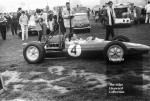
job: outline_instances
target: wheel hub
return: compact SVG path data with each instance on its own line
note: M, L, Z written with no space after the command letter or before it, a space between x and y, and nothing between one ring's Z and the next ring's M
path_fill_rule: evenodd
M116 45L111 46L108 50L107 53L109 60L116 62L121 61L122 61L124 55L124 51L123 50L120 46Z
M28 59L32 61L35 61L39 56L39 50L34 46L29 46L27 49L26 54Z

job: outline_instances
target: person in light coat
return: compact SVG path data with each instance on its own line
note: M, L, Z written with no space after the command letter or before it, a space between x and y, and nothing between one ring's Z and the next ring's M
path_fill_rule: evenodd
M149 19L149 24L150 22L150 1L148 1L148 3L145 7L146 12L146 16L145 23L147 23Z
M25 11L23 11L22 10L21 15L19 19L19 24L21 25L22 37L22 41L24 41L24 37L26 37L27 40L28 38L28 17L25 15Z
M105 11L103 16L104 16L105 23L106 25L106 35L105 40L109 40L109 36L112 35L110 36L114 37L114 31L113 26L115 22L115 18L116 18L114 10L112 7L113 3L114 2L110 1L108 2L108 6Z
M66 8L63 10L62 15L62 16L64 20L64 25L66 29L66 34L65 34L67 38L69 38L70 41L73 34L74 21L73 17L74 19L75 14L74 10L70 8L70 4L68 1L66 4Z

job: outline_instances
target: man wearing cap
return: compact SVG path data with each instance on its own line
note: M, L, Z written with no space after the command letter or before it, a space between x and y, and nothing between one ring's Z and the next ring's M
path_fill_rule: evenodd
M109 40L109 39L110 33L112 37L114 37L114 33L113 26L115 22L115 13L113 7L112 9L113 2L111 1L108 2L108 7L106 9L104 13L104 18L106 26L106 35L105 40Z
M73 20L75 14L74 9L73 11L70 7L70 3L68 1L66 4L66 8L63 10L62 15L62 16L64 20L64 25L66 29L66 37L69 38L70 41L73 34L72 32L73 30L74 25Z

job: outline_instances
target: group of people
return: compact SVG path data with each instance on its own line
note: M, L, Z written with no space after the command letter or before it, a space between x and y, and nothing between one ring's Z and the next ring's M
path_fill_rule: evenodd
M19 25L19 19L21 15L21 8L19 8L17 12L18 13L0 13L0 32L3 40L6 40L6 34L9 29L11 30L12 34L13 35L17 35L18 34L18 30L21 30L21 27Z
M60 7L55 15L51 9L48 13L48 15L44 15L43 12L44 14L43 10L39 9L36 9L36 10L35 14L31 15L34 17L35 24L35 28L37 31L39 36L37 40L41 42L42 36L48 34L47 31L47 26L50 30L51 35L52 34L59 29L59 25L61 30L61 31L65 36L67 38L70 40L73 34L73 26L74 28L73 20L75 12L70 8L70 4L68 1L66 4L66 8L62 10ZM28 27L29 19L27 15L26 15L24 11L21 11L21 14L19 18L19 24L21 25L22 35L22 40L24 40L25 36L27 40L28 38ZM48 17L45 17L46 16Z
M95 20L97 16L98 19L101 23L103 27L104 28L106 29L106 33L105 40L109 40L109 38L110 34L113 38L114 36L114 32L113 28L115 21L116 16L113 6L112 8L113 3L114 2L110 1L104 5L102 9L98 9L100 10L97 12L95 12ZM150 1L148 1L148 3L145 7L141 8L134 6L133 10L130 10L129 8L130 14L131 16L132 14L133 12L133 18L130 19L134 21L134 24L146 23L150 23ZM146 21L142 22L143 20L144 18L145 20ZM129 17L131 17L130 15ZM141 19L142 21L140 21Z

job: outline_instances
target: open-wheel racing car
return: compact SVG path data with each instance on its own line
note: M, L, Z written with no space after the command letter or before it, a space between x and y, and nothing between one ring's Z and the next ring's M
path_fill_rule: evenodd
M25 45L23 51L23 55L26 61L29 63L33 64L42 62L45 58L46 54L50 55L53 58L62 56L61 57L77 58L89 56L91 57L94 56L95 53L97 57L98 56L103 55L104 59L108 62L114 63L118 63L122 62L126 60L126 56L131 55L136 55L134 54L140 55L148 53L150 49L150 47L145 45L133 43L131 43L129 39L126 37L122 35L118 35L114 37L111 41L107 41L103 39L96 38L90 37L85 40L76 38L74 34L74 36L71 41L68 41L68 39L64 37L60 31L57 32L60 33L56 35L56 34L47 37L46 41L40 42L35 42L37 41L31 42Z

